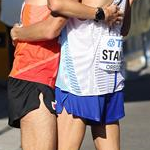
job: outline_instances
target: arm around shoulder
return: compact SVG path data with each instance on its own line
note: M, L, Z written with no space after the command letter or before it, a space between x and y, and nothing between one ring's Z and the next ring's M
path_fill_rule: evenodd
M59 36L60 33L66 22L66 19L61 17L59 17L55 18L50 15L46 20L42 21L32 25L24 27L18 27L14 26L11 31L11 35L13 40L27 41L31 42L34 41L38 41L51 40L58 36Z

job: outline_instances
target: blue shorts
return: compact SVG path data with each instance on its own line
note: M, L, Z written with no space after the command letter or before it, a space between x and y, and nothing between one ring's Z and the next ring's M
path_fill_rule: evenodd
M56 86L55 93L56 98L55 96L57 102L56 107L56 113L59 114L62 112L63 108L65 108L68 114L72 114L73 116L80 117L88 122L88 124L98 123L103 124L108 124L117 121L125 116L124 107L124 95L123 91L119 91L114 93L97 96L77 96L68 92L64 91L62 91L58 88Z

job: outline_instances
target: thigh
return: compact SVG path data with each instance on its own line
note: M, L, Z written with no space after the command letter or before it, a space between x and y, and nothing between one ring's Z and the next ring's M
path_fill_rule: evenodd
M43 95L41 92L39 96L40 101L40 105L39 108L34 110L30 112L21 119L21 141L23 150L55 150L56 148L56 117L55 115L50 113L50 112L46 107L43 101Z
M58 150L78 150L80 147L84 137L85 131L85 124L83 120L77 117L73 117L72 115L67 113L65 109L63 109L62 113L58 115L57 121L58 129Z
M115 123L104 125L92 125L91 128L92 133L95 146L97 150L120 150L120 131L119 122L115 122Z

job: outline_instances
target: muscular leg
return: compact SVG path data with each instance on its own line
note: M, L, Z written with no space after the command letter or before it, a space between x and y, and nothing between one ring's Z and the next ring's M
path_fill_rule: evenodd
M93 138L95 146L97 150L120 150L120 131L119 122L114 122L116 123L105 125L94 125L91 127L92 131Z
M42 92L39 96L41 103L39 108L30 112L25 116L21 119L21 137L22 149L25 150L56 150L56 116L50 113L48 109L46 107L43 101L43 97Z
M62 113L58 115L57 121L58 125L58 150L78 150L80 147L83 140L83 139L85 132L85 125L84 121L79 118L75 118L71 115L68 114L65 109L64 109Z

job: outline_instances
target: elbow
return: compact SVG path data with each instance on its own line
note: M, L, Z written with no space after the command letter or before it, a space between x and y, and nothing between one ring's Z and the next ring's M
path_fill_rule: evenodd
M48 40L52 40L59 36L60 35L60 31L58 30L55 30L45 33L45 39Z
M55 32L56 33L51 33L47 35L47 40L52 40L59 36L59 34Z
M58 35L53 32L47 32L44 37L45 37L45 40L52 40L58 36Z
M54 13L60 13L62 9L62 5L60 0L50 0L52 1L48 3L48 8Z

